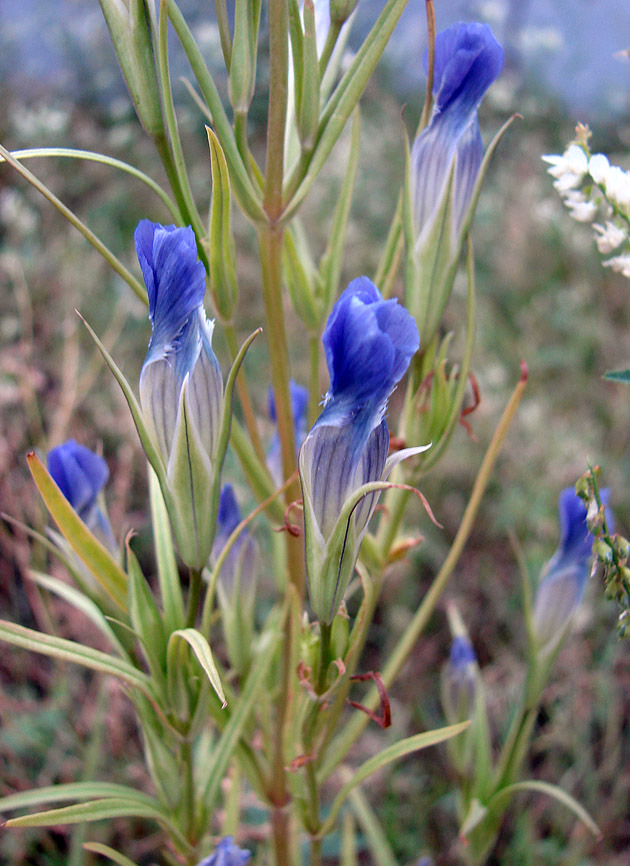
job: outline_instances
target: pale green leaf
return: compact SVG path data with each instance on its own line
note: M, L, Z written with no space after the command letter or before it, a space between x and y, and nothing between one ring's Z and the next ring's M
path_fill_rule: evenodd
M174 548L170 524L159 482L154 470L149 465L149 486L154 544L161 598L164 612L165 629L168 634L184 626L186 618L181 585Z
M86 850L107 857L119 866L138 866L134 862L119 852L107 845L96 842L85 842L82 847Z
M508 786L497 792L487 804L488 811L494 811L515 794L521 792L528 792L541 793L551 796L575 814L579 818L597 839L602 839L602 834L598 826L580 803L571 795L558 786L543 781L533 780L526 780Z
M171 636L169 640L169 656L176 637L185 641L189 645L207 676L210 683L225 707L226 702L219 675L215 665L210 647L205 637L200 632L193 628L188 628L175 631Z
M138 688L149 697L152 697L150 682L147 676L127 662L77 642L41 633L11 622L0 620L0 639L18 647L73 663L79 664L104 674L111 675L133 687Z
M118 798L129 800L136 800L147 806L154 806L154 800L147 795L132 788L115 783L95 781L53 785L17 793L0 798L0 810L5 811L16 809L27 808L44 804L62 802L68 800L80 801L93 799L101 797Z
M324 837L334 826L341 808L351 791L371 775L390 763L412 753L442 742L460 734L469 727L469 721L459 724L445 727L406 738L385 749L362 764L353 775L350 781L345 784L334 800L329 813L320 831L320 836Z

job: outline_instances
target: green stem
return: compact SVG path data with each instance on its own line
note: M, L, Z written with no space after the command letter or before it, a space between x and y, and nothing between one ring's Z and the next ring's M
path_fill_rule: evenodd
M198 611L202 585L202 569L190 568L189 573L190 581L186 627L194 627Z
M194 848L195 805L192 744L187 737L182 742L180 751L182 763L183 775L183 789L182 806L183 828L184 834ZM192 865L196 858L193 851L189 861Z
M319 61L319 71L320 81L323 80L324 75L336 44L340 33L341 28L338 24L331 22L323 49Z
M383 681L387 689L394 682L430 618L466 544L494 466L523 394L527 379L527 369L523 363L521 377L503 413L487 451L473 486L473 490L451 548L429 591L390 656L382 674ZM332 753L322 771L321 777L325 779L345 756L365 727L369 719L366 714L356 714L332 746ZM379 701L377 689L371 689L364 704L370 709L375 709Z

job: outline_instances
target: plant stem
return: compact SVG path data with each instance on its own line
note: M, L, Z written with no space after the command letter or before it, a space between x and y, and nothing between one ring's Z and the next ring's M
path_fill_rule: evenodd
M189 568L189 576L190 580L186 626L190 628L194 627L198 610L202 585L202 569Z

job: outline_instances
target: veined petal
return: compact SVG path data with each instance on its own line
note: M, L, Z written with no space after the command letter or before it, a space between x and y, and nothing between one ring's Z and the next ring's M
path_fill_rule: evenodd
M384 476L389 449L389 433L386 421L384 419L377 428L373 430L363 451L356 471L353 488L356 489L364 484L374 481L382 480ZM360 538L367 527L378 501L379 493L375 492L364 497L358 505L354 514L355 523L357 534Z
M433 91L436 97L434 109L435 113L443 112L453 108L462 113L476 110L487 90L501 72L504 60L504 53L488 25L476 22L465 23L460 22L437 34L435 46L434 81ZM428 63L425 55L425 69Z
M198 259L194 231L189 227L164 226L143 219L137 226L134 237L138 257L149 298L149 317L152 324L153 332L150 346L157 352L167 351L178 337L191 316L202 304L205 291L205 268Z
M483 158L483 142L476 114L472 121L459 138L456 148L456 161L453 191L454 197L454 229L457 233L461 227L469 205Z
M541 647L552 644L559 640L581 600L585 590L588 574L586 563L576 561L564 567L551 569L543 579L536 593L533 616L534 629L537 641Z

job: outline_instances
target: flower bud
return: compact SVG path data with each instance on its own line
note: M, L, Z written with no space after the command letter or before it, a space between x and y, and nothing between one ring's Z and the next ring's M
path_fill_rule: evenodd
M214 527L210 512L218 436L223 408L223 382L220 368L212 347L213 323L207 320L203 304L205 289L205 269L197 259L195 237L192 229L161 225L142 220L135 231L136 248L148 294L152 336L140 378L141 403L147 426L165 466L176 507L171 516L182 558L189 566L201 568L205 565L210 551Z
M47 461L48 469L53 479L71 505L88 528L111 552L117 553L117 545L108 518L98 503L98 497L109 477L109 470L104 459L84 446L78 444L73 438L49 451Z
M559 496L559 512L561 535L559 547L545 569L534 600L533 629L537 647L542 650L552 650L564 635L583 596L590 570L594 538L586 526L587 508L573 488L565 488ZM607 504L608 490L601 490L602 500ZM606 520L612 522L612 517L607 509Z
M407 305L418 322L423 342L428 342L437 329L452 288L463 239L463 228L469 216L469 209L474 206L473 193L483 159L483 145L476 111L485 93L501 71L505 54L487 25L478 23L458 23L437 35L435 46L434 79L434 103L430 122L415 139L410 158L410 192L413 229L406 232L415 238L415 248L407 251L416 260L405 287Z
M251 857L251 852L240 848L234 844L232 836L225 836L219 843L213 854L201 861L197 866L243 866L248 862Z

